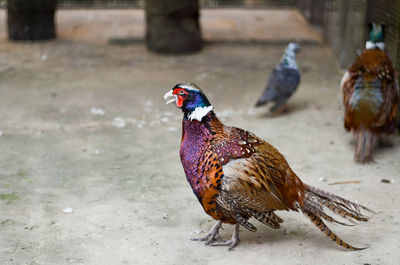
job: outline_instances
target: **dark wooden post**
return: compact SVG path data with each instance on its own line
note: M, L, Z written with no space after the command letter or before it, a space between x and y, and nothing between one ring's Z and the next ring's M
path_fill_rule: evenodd
M57 2L57 0L7 0L7 12L8 34L10 40L39 40L52 39L56 37L55 30L55 13Z
M200 50L202 47L202 40L201 31L199 23L199 5L198 0L145 0L146 20L146 44L149 50L164 53L181 53L194 52Z
M357 56L357 50L361 50L365 48L366 22L366 13L367 9L366 1L362 0L354 0L350 1L346 0L338 0L338 8L339 32L338 36L339 40L338 44L336 48L334 46L334 52L339 55L339 60L341 68L347 68L353 63Z
M312 24L318 25L322 25L324 22L324 7L325 1L319 0L312 0L311 3L310 15L309 22Z

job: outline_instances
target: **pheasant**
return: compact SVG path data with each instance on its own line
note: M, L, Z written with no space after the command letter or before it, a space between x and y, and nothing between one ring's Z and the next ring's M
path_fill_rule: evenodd
M289 166L283 155L275 148L252 133L235 127L226 126L217 118L212 106L200 88L192 83L179 83L163 97L168 103L175 102L177 107L181 109L183 113L180 157L184 171L193 191L206 213L218 221L206 236L195 240L206 241L206 245L235 247L239 241L239 225L251 231L256 231L256 227L248 221L251 217L272 228L277 229L283 221L274 211L279 210L287 210L300 211L306 216L324 233L339 245L350 250L359 250L364 248L357 248L345 242L327 227L323 220L349 226L349 224L338 221L324 212L324 207L350 221L367 221L368 217L361 214L361 210L370 211L368 208L304 183L299 179ZM219 230L223 223L234 224L234 231L231 240L225 241L217 241Z
M344 126L347 131L352 131L355 139L356 144L354 158L356 162L365 163L373 160L373 149L379 139L381 133L390 134L394 132L396 125L396 114L398 110L398 101L399 93L395 70L389 58L383 41L384 33L384 29L382 25L370 24L370 29L369 38L366 43L366 47L344 75L341 81L341 89L343 97L344 110Z
M275 103L270 109L270 112L281 112L285 110L287 101L296 90L299 84L300 80L300 73L297 66L296 59L296 54L299 50L299 45L296 43L289 43L286 49L279 65L274 68L271 74L267 85L263 93L254 106L258 107L267 103L271 101Z

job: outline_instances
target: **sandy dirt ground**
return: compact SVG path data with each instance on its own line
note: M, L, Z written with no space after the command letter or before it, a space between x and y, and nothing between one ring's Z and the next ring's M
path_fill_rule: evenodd
M0 264L231 264L400 264L400 215L399 211L400 181L400 139L398 135L392 137L393 147L377 149L374 164L360 165L353 163L352 136L343 130L342 113L338 86L341 75L329 50L324 46L305 45L298 57L302 78L300 88L289 102L290 112L280 116L269 116L266 108L256 109L252 107L264 87L270 71L279 60L285 46L279 45L207 45L202 52L184 56L166 56L149 53L143 45L117 46L104 43L100 34L99 41L72 38L40 43L13 43L0 39ZM200 242L191 242L189 238L203 235L215 223L202 210L185 179L178 153L180 138L181 112L173 106L165 104L162 96L178 82L184 80L196 82L206 93L222 122L249 130L268 141L284 154L295 172L307 183L362 203L376 211L369 222L353 227L329 226L343 238L356 246L369 246L365 251L346 252L331 241L298 212L278 212L285 221L281 230L272 230L255 222L259 232L254 233L241 229L241 244L230 253L225 247L209 247ZM226 225L221 237L229 238L233 227ZM342 181L359 181L351 184L334 184ZM1 35L5 36L3 23ZM385 178L391 183L382 183Z

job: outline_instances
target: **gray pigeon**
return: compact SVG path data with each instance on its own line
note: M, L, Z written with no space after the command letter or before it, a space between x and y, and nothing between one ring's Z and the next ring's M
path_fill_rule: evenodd
M265 90L255 105L257 107L265 104L271 101L276 104L270 108L270 112L280 111L286 107L286 103L290 96L294 93L298 86L300 81L300 73L297 66L296 59L296 54L299 50L299 45L296 43L289 43L282 57L281 62L278 66L275 67L270 76L267 86Z

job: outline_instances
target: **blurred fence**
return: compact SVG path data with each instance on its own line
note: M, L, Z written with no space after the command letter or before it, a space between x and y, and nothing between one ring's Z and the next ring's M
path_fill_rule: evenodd
M300 10L307 20L317 28L322 35L324 40L331 46L335 55L339 58L340 66L346 68L353 62L357 55L356 51L364 48L367 35L367 24L370 22L383 23L386 27L386 31L385 42L390 56L397 70L400 71L400 1L396 0L297 0L296 7Z
M386 35L385 40L388 51L398 72L400 72L400 0L199 0L202 8L227 7L250 8L297 8L304 16L319 32L322 36L325 42L331 46L334 54L339 60L341 67L346 68L353 62L357 55L357 50L363 49L365 44L367 33L367 22L374 22L386 24ZM146 0L58 0L59 8L143 8ZM0 7L6 5L6 0L0 0Z
M200 0L201 7L239 7L243 8L248 7L267 7L269 8L274 7L281 8L290 7L294 7L296 3L296 0ZM144 6L145 0L59 0L59 6L62 8L140 8Z
M368 0L367 13L367 22L375 22L380 23L385 25L385 40L386 46L390 54L397 71L400 73L400 0Z
M144 4L145 0L58 0L58 4L59 8L103 8L101 9L108 8L140 8L144 7Z

